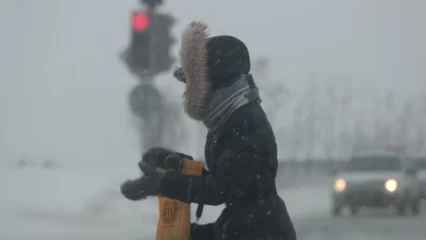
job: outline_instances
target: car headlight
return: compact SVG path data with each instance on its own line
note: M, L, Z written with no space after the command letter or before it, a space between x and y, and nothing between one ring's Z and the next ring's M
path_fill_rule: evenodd
M346 190L347 184L345 180L343 179L338 179L337 181L336 179L334 186L334 190L337 192L342 192Z
M386 181L384 186L387 191L391 192L395 192L397 190L398 186L398 182L394 179L389 179Z

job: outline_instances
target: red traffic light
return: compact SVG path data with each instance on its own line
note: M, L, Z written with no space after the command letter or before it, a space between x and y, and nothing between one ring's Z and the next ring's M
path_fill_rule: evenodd
M150 20L149 15L143 12L136 12L138 13L134 13L132 17L132 26L134 30L139 31L139 32L144 31L149 27L150 23Z

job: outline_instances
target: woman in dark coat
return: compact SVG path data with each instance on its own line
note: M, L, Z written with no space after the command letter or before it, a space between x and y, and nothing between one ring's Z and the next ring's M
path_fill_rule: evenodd
M173 171L163 175L151 170L142 162L141 167L147 176L133 181L129 181L122 185L122 192L128 199L137 200L150 196L160 195L185 202L212 205L226 204L225 208L215 223L203 225L192 224L191 240L217 240L256 239L273 240L277 239L296 240L296 233L283 200L278 195L275 182L277 171L277 148L274 134L269 122L261 106L258 91L250 72L250 59L248 50L243 42L233 36L224 36L208 37L206 24L194 22L187 27L182 36L182 43L180 53L181 68L176 71L174 76L186 84L184 99L185 112L193 119L203 122L208 129L208 133L205 148L205 158L208 169L202 176L185 176ZM147 152L143 158L155 156L164 159L170 152L156 148Z

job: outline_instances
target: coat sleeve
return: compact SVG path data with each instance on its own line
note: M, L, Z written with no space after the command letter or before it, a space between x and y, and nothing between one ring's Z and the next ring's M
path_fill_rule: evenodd
M204 174L201 176L195 176L181 175L180 173L172 172L167 172L162 178L160 184L160 195L168 198L178 200L183 202L192 203L204 204L209 205L219 205L224 202L222 194L221 186L217 186L215 179L208 173Z
M245 197L254 191L262 191L262 185L263 179L270 177L271 173L266 162L269 157L268 145L271 144L271 136L248 120L246 121L239 121L239 123L230 125L224 130L223 141L224 148L220 154L220 158L216 160L214 176L207 174L203 176L188 176L177 174L168 174L161 180L160 195L186 202L210 205L219 205L225 202L235 202ZM276 144L274 139L273 144Z

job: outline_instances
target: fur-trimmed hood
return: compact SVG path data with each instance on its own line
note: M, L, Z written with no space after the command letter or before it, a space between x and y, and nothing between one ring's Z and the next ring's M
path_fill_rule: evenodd
M204 115L203 110L205 104L208 104L206 98L213 93L220 89L228 87L233 84L244 75L250 74L250 59L248 50L245 44L240 40L235 37L225 35L209 37L208 29L207 25L201 22L193 22L187 26L182 35L180 54L180 63L183 70L175 72L175 77L186 84L186 90L184 96L184 107L187 114L192 118L196 120L203 120Z
M207 60L207 49L206 45L208 40L208 29L207 25L201 22L192 22L184 31L182 35L180 53L180 63L186 79L186 89L184 95L184 108L187 114L192 118L196 120L202 120L202 110L205 99L209 91L208 73Z

